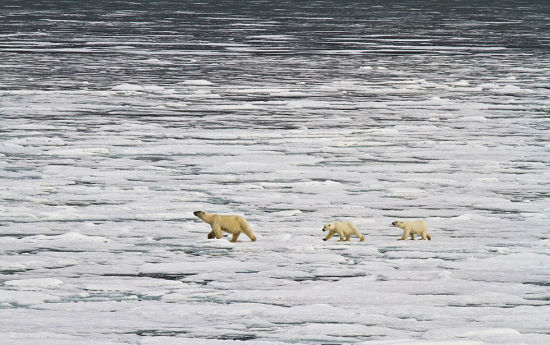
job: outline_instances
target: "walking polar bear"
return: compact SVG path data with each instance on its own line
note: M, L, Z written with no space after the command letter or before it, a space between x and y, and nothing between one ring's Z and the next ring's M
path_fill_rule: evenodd
M406 240L410 234L411 240L414 240L414 233L422 236L421 241L426 239L431 240L431 235L427 231L428 227L426 222L422 220L417 220L413 221L396 221L392 222L392 225L402 228L404 232L402 237L397 240Z
M249 225L243 217L239 215L222 215L210 213L203 211L195 211L194 215L205 222L211 225L211 231L207 236L208 240L214 238L218 239L222 238L222 230L233 235L231 242L236 242L240 234L243 233L249 237L252 241L256 241L256 238Z
M338 233L340 237L339 241L350 241L351 234L360 238L360 241L364 241L364 237L353 223L349 221L341 222L335 221L325 225L324 224L323 231L329 231L328 235L322 240L326 241L329 239L336 233Z

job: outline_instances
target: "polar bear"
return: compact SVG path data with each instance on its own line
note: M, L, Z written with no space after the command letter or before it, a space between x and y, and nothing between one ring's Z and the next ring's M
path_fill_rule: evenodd
M252 241L256 241L256 238L249 225L243 217L239 215L222 215L210 213L203 211L195 211L194 215L205 222L211 225L212 230L207 237L209 239L215 238L220 239L222 236L222 230L233 235L231 242L236 242L240 234L243 233L249 237Z
M360 241L364 241L364 237L353 223L349 221L341 222L335 221L325 225L324 224L323 231L329 231L328 235L322 240L326 241L329 239L336 233L338 233L340 237L339 241L349 241L351 236L354 235L360 238Z
M414 221L396 221L392 222L392 226L393 225L403 229L404 233L402 237L397 240L405 240L410 234L411 240L414 240L414 233L422 236L421 241L426 239L431 240L431 235L427 231L428 227L426 222L423 220L416 220Z

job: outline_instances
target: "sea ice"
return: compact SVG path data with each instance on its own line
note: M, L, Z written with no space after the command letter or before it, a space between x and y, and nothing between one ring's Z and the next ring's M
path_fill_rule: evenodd
M4 34L0 35L0 104L0 331L2 344L194 344L233 345L328 344L455 345L510 344L545 345L550 343L550 238L548 234L550 158L548 135L550 60L543 37L549 26L546 4L511 6L515 11L503 11L499 2L483 7L463 1L445 11L431 3L416 2L415 7L352 2L253 2L241 6L219 2L111 2L108 8L66 6L66 2L36 1L0 8ZM246 216L259 240L252 242L242 235L235 244L227 234L220 240L207 240L210 227L192 215L197 210ZM366 241L323 241L322 225L333 220L353 220ZM403 231L390 225L395 219L426 219L432 241L397 241Z

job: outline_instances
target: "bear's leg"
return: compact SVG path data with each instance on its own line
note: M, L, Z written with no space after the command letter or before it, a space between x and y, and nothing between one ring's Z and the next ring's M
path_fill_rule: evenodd
M218 225L212 225L212 230L215 234L215 236L217 239L221 239L222 238L222 234L221 227Z
M350 241L351 235L347 235L345 239L345 241Z
M340 237L341 238L337 241L345 241L345 239L344 235L342 231L338 232L338 233Z
M410 236L411 240L414 240L414 233L410 233Z
M360 241L364 241L365 240L363 235L360 233L355 234L360 238Z
M237 240L240 234L240 232L236 233L234 233L232 237L231 242L237 242Z
M405 230L403 236L397 240L406 240L409 236L409 231Z
M331 230L330 230L328 234L323 240L324 241L326 241L332 237L335 233L335 231Z
M426 232L427 239L430 240L431 240L431 235L430 234Z
M242 231L244 234L248 236L251 240L252 241L256 241L256 238L251 229L247 228L244 228Z

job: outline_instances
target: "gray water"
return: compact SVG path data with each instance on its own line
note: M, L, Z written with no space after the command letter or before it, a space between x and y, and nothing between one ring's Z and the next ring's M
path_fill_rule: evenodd
M532 2L505 1L489 5L476 1L444 2L407 1L389 6L385 1L302 2L226 1L222 3L165 1L137 2L25 1L3 2L0 26L3 70L2 89L74 90L83 88L100 89L110 88L114 83L131 81L162 85L172 85L186 79L207 78L215 82L245 84L261 80L273 83L294 83L298 81L315 84L331 78L356 78L369 81L383 76L357 75L357 68L367 64L383 64L394 68L401 66L420 75L429 74L442 79L456 72L466 79L488 80L520 67L543 68L550 44L549 23L550 6L544 1ZM157 58L168 61L170 65L143 66L142 59ZM522 75L541 81L539 74L522 71Z

